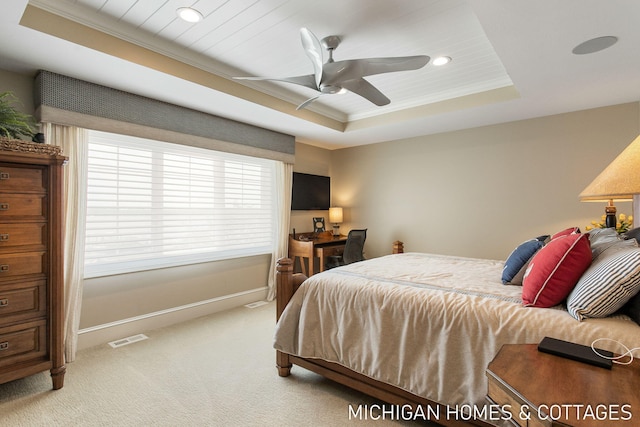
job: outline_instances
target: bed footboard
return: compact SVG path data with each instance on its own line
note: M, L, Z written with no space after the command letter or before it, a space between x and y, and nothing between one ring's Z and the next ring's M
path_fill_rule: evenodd
M286 306L298 288L307 277L301 273L293 274L293 260L289 258L282 258L277 260L276 273L276 321L279 319ZM280 376L285 377L289 375L292 366L289 354L276 350L276 365Z
M303 274L299 273L293 274L294 265L293 260L289 258L279 258L276 263L276 321L279 319L286 306L298 288L307 277ZM276 363L279 375L284 377L289 375L292 365L290 355L276 350ZM393 242L392 253L397 254L405 252L403 242L398 241Z

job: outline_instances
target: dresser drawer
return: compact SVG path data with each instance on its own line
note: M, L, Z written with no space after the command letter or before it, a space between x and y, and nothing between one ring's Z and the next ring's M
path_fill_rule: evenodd
M0 164L0 191L21 192L44 192L43 169L37 168L16 167L12 165Z
M27 252L23 253L0 254L0 280L6 278L10 278L21 275L36 274L44 273L44 256L45 252Z
M41 357L47 354L46 333L47 328L45 320L39 320L9 327L0 328L0 368L25 360Z
M44 202L45 196L36 194L8 194L0 193L0 219L31 219L36 218L41 219L45 219L45 204Z
M0 249L10 249L22 246L39 246L43 248L45 247L45 234L46 232L45 223L4 223L0 222Z
M17 321L46 315L46 280L36 280L10 284L0 285L0 324L7 324Z

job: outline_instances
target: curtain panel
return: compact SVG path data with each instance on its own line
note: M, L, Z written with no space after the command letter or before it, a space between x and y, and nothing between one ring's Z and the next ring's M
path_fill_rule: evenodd
M82 128L45 123L43 130L47 142L62 148L63 154L69 158L64 170L64 179L65 195L64 204L65 218L64 241L64 268L65 312L64 326L65 334L65 356L67 363L75 360L82 301L83 283L86 203L87 161L87 132Z
M288 256L288 250L290 219L293 164L279 162L276 169L276 197L277 215L279 219L277 222L278 226L274 231L275 235L274 241L276 246L272 257L268 281L268 291L267 300L271 301L275 299L276 295L275 276L276 278L276 261L281 258Z

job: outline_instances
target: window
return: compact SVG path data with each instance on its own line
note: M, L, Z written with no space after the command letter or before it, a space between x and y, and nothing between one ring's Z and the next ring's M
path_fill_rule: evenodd
M225 153L199 148L89 130L87 221L85 257L85 278L243 256L271 253L274 246L275 215L274 211L275 161Z

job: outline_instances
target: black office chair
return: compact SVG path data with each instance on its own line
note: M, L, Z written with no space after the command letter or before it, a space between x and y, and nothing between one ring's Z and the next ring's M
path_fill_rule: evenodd
M330 256L327 268L331 268L365 260L363 252L366 238L367 229L360 229L358 230L351 230L348 234L344 250L342 255Z

